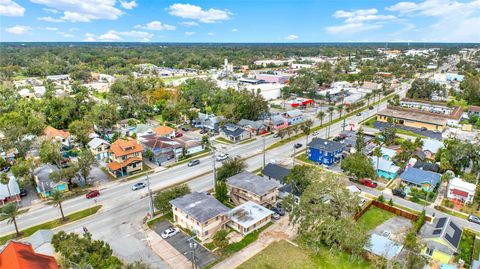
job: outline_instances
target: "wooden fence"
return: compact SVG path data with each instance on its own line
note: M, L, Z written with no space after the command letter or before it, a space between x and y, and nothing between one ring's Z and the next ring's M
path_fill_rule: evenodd
M418 215L404 210L381 202L376 200L373 200L359 212L355 215L354 219L357 220L373 205L383 210L390 212L394 214L408 219L412 221L416 221L418 217ZM430 217L432 216L426 216L425 219L426 222L430 222L432 218Z

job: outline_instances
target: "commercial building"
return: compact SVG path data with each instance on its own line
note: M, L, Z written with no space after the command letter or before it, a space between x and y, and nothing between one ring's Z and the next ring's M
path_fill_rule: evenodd
M290 76L286 75L282 75L266 74L257 74L256 77L257 80L262 80L268 83L273 83L284 84L289 81Z
M429 130L436 131L443 131L447 124L447 118L439 116L432 113L416 110L391 106L387 106L387 108L383 110L378 113L377 120L383 122L388 122L409 127L420 128L425 128Z

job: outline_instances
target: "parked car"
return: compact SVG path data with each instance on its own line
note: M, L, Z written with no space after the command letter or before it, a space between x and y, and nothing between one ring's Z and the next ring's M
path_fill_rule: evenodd
M181 130L185 132L189 131L189 128L188 128L184 126L180 128L182 129Z
M357 113L356 116L362 116L362 113Z
M273 138L278 138L279 136L278 132L277 134L276 132L273 136Z
M468 221L478 224L480 224L480 217L476 216L477 215L470 214L468 217Z
M164 239L171 237L175 235L180 231L179 228L175 227L171 227L162 232L161 237Z
M376 188L378 184L375 181L374 183L371 179L365 178L364 179L360 179L359 182L361 184L368 187L375 188Z
M22 188L20 188L20 197L24 197L27 196L27 192L26 189Z
M439 130L433 130L433 132L439 134L437 133L441 133L441 131Z
M175 135L175 137L179 138L177 137L182 137L183 135L184 134L180 132L176 132Z
M303 145L300 143L295 143L294 146L295 149L301 148Z
M393 195L396 196L403 198L407 197L406 196L406 193L401 189L393 189L392 192Z
M216 156L216 161L223 161L229 158L229 155L227 154L220 154Z
M320 134L318 133L320 132L316 131L312 133L312 136L317 136Z
M200 134L204 134L208 132L206 129L201 129L200 132Z
M137 183L132 186L132 190L135 191L146 187L146 184L142 182L139 182Z
M373 106L369 106L369 110L373 110L375 108Z
M285 211L281 208L279 207L276 207L272 208L272 211L280 215L280 216L284 216L285 215Z
M277 220L279 220L281 216L279 214L275 213L272 215L272 219Z
M86 195L86 198L89 199L96 197L100 195L100 192L97 190L93 190L89 191Z
M187 165L190 167L200 164L200 160L196 159L198 160L193 160L188 163Z

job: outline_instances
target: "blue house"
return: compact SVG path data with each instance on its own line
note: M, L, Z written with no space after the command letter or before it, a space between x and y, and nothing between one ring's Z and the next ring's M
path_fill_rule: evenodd
M370 159L374 167L377 171L377 176L382 177L390 180L396 178L400 169L401 168L397 166L391 161L382 157L379 158L375 156L371 157L370 158Z
M342 154L344 149L344 145L340 143L320 138L315 138L308 144L307 153L308 159L314 162L325 165L329 166L340 161L342 158Z
M405 182L409 184L425 190L425 191L429 191L433 189L441 180L441 174L436 173L419 169L417 168L411 167L406 170L400 175L400 179Z

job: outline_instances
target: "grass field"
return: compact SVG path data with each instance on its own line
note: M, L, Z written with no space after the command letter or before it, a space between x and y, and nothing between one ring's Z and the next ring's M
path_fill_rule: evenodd
M238 269L289 269L293 268L300 269L355 269L374 268L371 264L364 260L350 260L349 254L343 252L335 251L329 252L329 249L323 248L317 253L315 253L310 250L295 246L286 241L280 241L273 243L261 252L241 265Z
M65 221L63 221L59 218L51 221L34 226L25 229L20 231L20 236L16 238L16 234L14 233L1 237L0 238L0 246L9 240L13 239L17 239L30 236L37 231L43 229L53 229L62 225L64 225L81 219L94 214L103 206L98 205L93 207L67 215ZM21 229L21 227L18 228Z
M374 206L372 206L366 211L364 215L362 215L359 220L358 218L357 224L363 226L365 230L369 231L373 229L379 225L383 223L389 219L395 216L396 215L392 213L385 210L383 210Z

